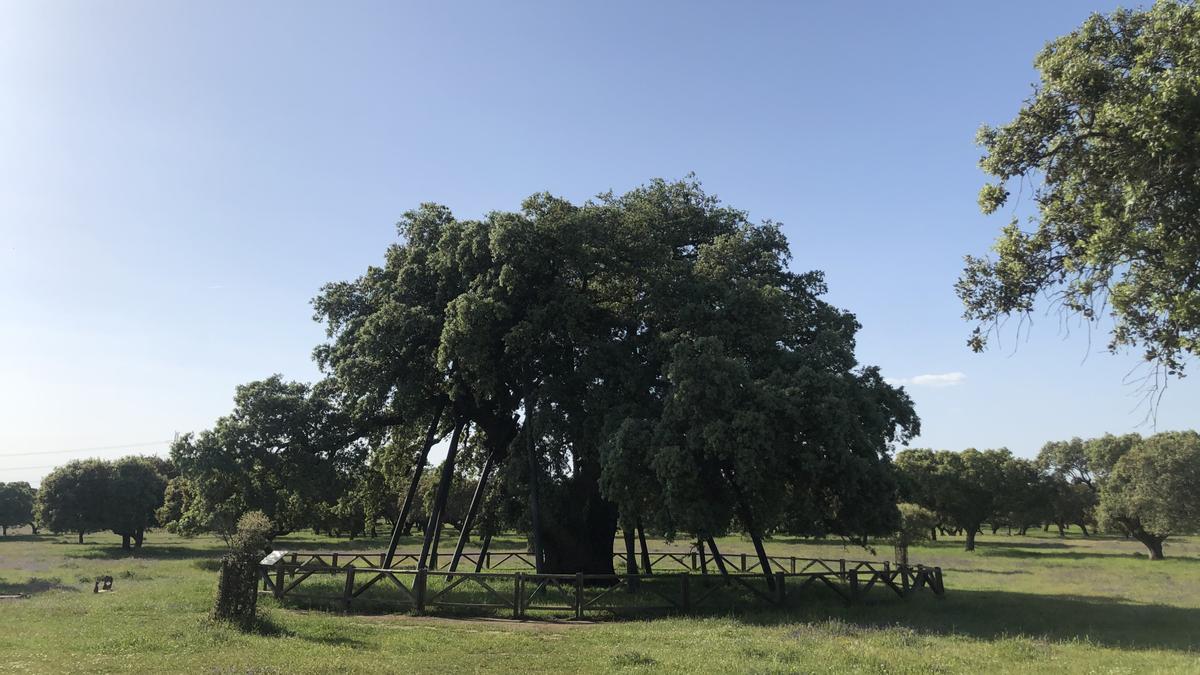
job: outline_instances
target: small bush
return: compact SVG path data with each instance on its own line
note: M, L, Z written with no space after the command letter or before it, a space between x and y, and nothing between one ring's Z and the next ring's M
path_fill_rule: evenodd
M216 601L212 613L212 619L233 623L243 630L252 628L255 620L258 578L258 565L269 542L272 525L268 518L260 512L255 511L245 514L239 519L236 530L230 539L230 550L219 563L220 569Z

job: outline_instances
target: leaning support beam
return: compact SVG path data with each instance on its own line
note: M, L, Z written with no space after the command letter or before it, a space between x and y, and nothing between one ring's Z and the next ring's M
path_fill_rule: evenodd
M475 566L475 572L480 573L484 567L485 561L488 555L492 536L492 532L489 530L484 533L481 549Z
M421 476L431 448L434 442L439 421L446 405L443 400L437 407L413 469L413 475L390 538L389 547L382 563L382 567L390 568L414 502Z
M489 451L483 467L465 519L449 569L450 573L456 571L463 553L465 545L486 492L486 488L494 463L494 456ZM447 580L451 579L448 575Z
M710 534L707 537L708 546L714 561L719 571L723 577L728 577L728 571L722 555L719 550L714 539Z
M424 535L422 549L418 565L418 570L426 570L434 538L438 532L454 471L454 465L460 438L464 423L459 421L455 425L447 455L442 465L441 475L434 503Z
M636 522L636 527L641 546L642 566L645 574L653 574L652 567L649 554L645 534L645 530L639 517Z

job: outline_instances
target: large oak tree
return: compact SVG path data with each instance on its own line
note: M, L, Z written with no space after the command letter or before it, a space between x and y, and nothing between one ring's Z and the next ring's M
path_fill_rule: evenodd
M313 303L330 339L315 352L350 415L361 428L397 428L415 438L443 405L450 409L440 432L468 423L480 437L481 453L503 470L507 488L526 493L540 570L612 572L612 541L618 522L652 522L665 532L720 533L736 520L761 544L762 533L784 526L798 531L889 532L898 522L888 452L916 432L918 423L908 396L854 360L855 318L819 299L826 289L820 273L791 273L787 243L777 225L750 223L745 213L721 204L693 183L656 181L622 196L607 194L580 205L542 193L526 200L520 212L494 212L478 220L458 220L444 207L429 204L407 214L400 224L401 241L389 248L383 264L353 281L330 284Z

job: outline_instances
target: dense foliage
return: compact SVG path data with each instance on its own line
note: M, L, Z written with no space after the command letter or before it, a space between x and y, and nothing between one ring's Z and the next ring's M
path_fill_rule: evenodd
M35 490L26 482L9 482L0 484L0 532L6 536L8 528L26 525L35 526L34 514Z
M611 571L611 546L618 521L645 520L662 532L722 533L734 523L756 535L783 527L798 532L883 533L896 526L895 489L886 453L918 430L908 396L885 383L876 369L859 367L853 355L856 320L819 299L826 289L819 273L795 274L787 269L788 246L776 224L751 224L744 213L720 204L694 184L657 182L619 197L607 194L579 206L543 193L529 198L518 213L495 212L480 220L457 220L446 208L428 204L406 215L400 226L403 241L389 248L383 267L372 267L358 280L328 285L314 305L331 338L315 352L350 415L363 429L387 425L412 436L443 402L452 408L448 426L468 421L481 439L481 458L493 457L511 490L528 494L534 539L548 570Z
M74 461L58 467L43 479L36 498L36 518L41 525L53 531L75 533L82 544L84 534L109 529L122 536L123 547L130 548L131 542L140 547L146 530L157 525L156 512L163 504L167 478L163 473L172 471L161 459L131 456L110 462L96 459Z
M1033 230L1024 230L1014 218L994 245L995 259L969 257L957 289L966 306L966 317L979 323L970 345L982 350L990 331L1006 316L1028 314L1045 293L1054 307L1096 323L1110 316L1114 324L1109 347L1140 346L1146 359L1172 373L1181 373L1186 356L1200 354L1200 166L1195 159L1200 156L1200 9L1192 2L1161 0L1145 11L1119 10L1109 15L1094 14L1077 30L1048 44L1035 61L1042 80L1013 121L998 127L983 127L978 139L985 152L980 166L996 179L980 192L980 206L990 214L1009 202L1011 183L1032 184L1037 213Z

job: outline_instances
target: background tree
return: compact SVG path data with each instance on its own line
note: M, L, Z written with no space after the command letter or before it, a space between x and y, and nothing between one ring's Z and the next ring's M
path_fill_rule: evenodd
M992 528L994 533L1002 523L1014 528L1023 535L1029 527L1042 523L1052 518L1053 514L1052 508L1053 486L1051 482L1034 461L1014 457L1004 467L1004 486L998 516L993 519ZM1060 525L1059 532L1063 535L1062 521L1058 521Z
M992 213L1007 204L1010 182L1033 183L1032 197L1038 212L1032 231L1023 230L1014 219L994 245L995 259L969 257L956 289L966 306L965 318L979 323L969 344L982 350L989 334L1006 316L1030 314L1042 294L1060 311L1098 324L1107 314L1114 323L1108 348L1139 346L1157 374L1181 374L1186 357L1200 353L1200 163L1200 105L1200 11L1193 2L1161 0L1145 11L1120 10L1108 15L1094 14L1077 30L1048 44L1034 61L1042 80L1013 121L997 128L984 127L977 138L985 153L980 166L997 180L982 189L979 200L984 213Z
M157 525L156 512L163 505L167 479L158 471L165 464L143 457L126 457L112 463L107 492L109 497L106 509L107 526L115 533L122 536L122 547L129 550L131 539L138 548L142 546L146 530Z
M82 544L84 534L107 529L110 523L108 512L112 465L97 459L73 461L56 468L43 479L37 494L37 518L42 525L52 531L61 533L70 532L78 535L78 542Z
M345 477L364 461L365 448L359 443L341 406L330 398L328 383L314 387L299 383L288 383L275 376L237 387L234 413L218 419L213 429L180 437L171 447L171 458L186 482L189 498L181 504L182 511L174 522L175 530L186 533L213 531L229 537L241 515L253 510L262 511L277 529L276 536L310 524L317 504L336 499L348 489Z
M27 482L10 482L8 483L0 483L0 531L7 537L7 528L34 524L34 506L35 492Z
M1103 484L1100 495L1100 512L1102 521L1115 524L1146 546L1151 560L1163 559L1163 543L1170 535L1200 532L1200 435L1193 431L1160 433L1141 441L1120 458Z
M927 501L917 503L936 512L949 522L963 531L966 537L965 550L975 551L975 539L983 524L1001 514L1007 489L1013 457L1007 449L981 451L970 448L961 452L918 450L905 450L898 454L896 463L903 475L902 482L910 488L909 496Z
M902 503L898 505L899 517L899 526L889 539L894 546L895 560L897 564L908 565L908 549L912 544L930 539L932 531L938 523L938 516L930 510L917 504Z

